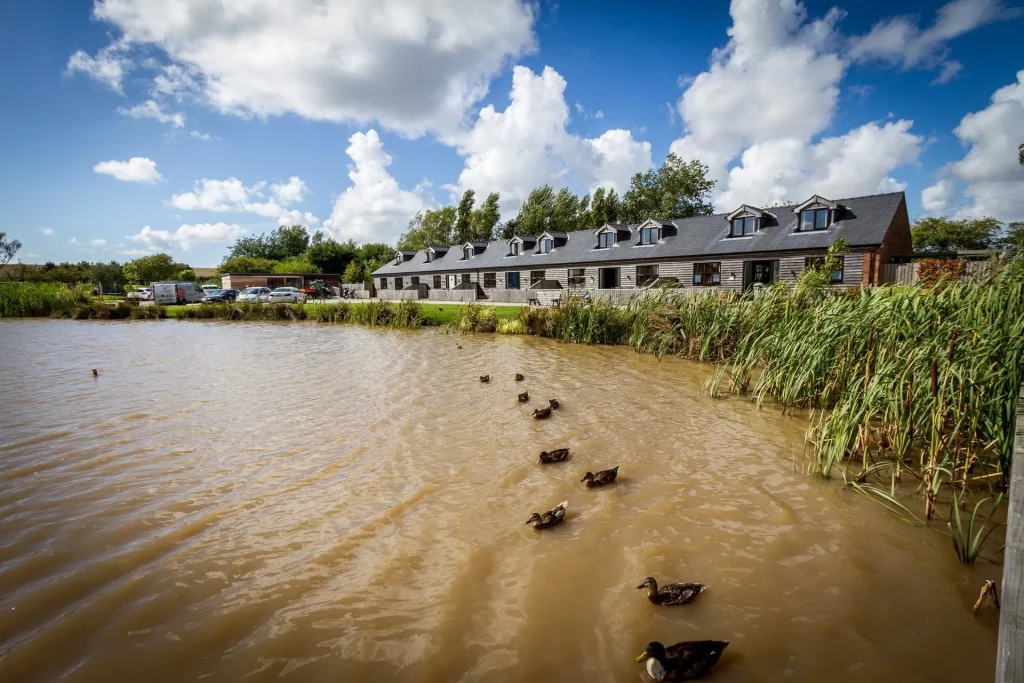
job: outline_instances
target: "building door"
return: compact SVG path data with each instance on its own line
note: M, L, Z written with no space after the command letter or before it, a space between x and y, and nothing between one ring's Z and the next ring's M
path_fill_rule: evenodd
M619 272L619 268L615 267L616 268L603 268L599 269L599 289L616 289L620 287Z
M449 290L454 289L457 285L457 275L447 275L447 287Z
M746 291L756 284L769 285L777 281L779 264L779 260L760 260L758 261L748 261L744 262L744 275L743 290Z
M520 273L516 271L506 273L506 289L520 289Z

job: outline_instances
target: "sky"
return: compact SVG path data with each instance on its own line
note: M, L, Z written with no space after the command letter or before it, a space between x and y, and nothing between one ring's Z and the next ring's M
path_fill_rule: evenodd
M0 5L0 82L6 105L0 108L0 177L7 219L4 232L22 242L21 261L126 260L161 251L195 267L217 266L236 238L297 222L341 240L394 243L415 213L455 202L464 190L500 193L503 219L513 217L531 189L546 183L584 193L602 185L624 192L633 174L661 164L670 152L705 163L716 184L711 197L717 211L802 201L815 193L832 199L904 190L911 217L937 215L1024 220L1024 168L1018 164L1018 146L1024 139L1024 7L999 0L796 2L792 0L735 0L731 3L461 0L10 0Z

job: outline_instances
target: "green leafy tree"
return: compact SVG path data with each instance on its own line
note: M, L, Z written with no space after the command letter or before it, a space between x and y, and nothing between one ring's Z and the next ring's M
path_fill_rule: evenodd
M796 288L799 293L805 294L823 290L831 285L831 276L833 272L842 268L844 256L849 252L848 243L840 237L829 247L826 257L819 262L813 262L806 267L797 278Z
M189 281L193 282L197 280L196 272L191 268L184 268L176 274L175 279L185 282Z
M185 264L176 263L170 255L163 253L158 253L133 260L126 263L123 268L125 278L129 283L146 284L157 281L174 279L180 271L189 267Z
M330 239L316 241L314 234L314 243L306 253L305 258L320 270L316 272L336 274L341 274L347 269L348 265L358 257L358 249L354 242L340 243Z
M605 190L602 186L594 191L590 209L590 215L585 228L597 228L607 223L616 222L618 218L620 204L620 200L614 189Z
M277 261L301 255L310 248L311 238L306 228L300 225L294 225L286 227L279 227L270 233L257 236L239 238L229 251L229 258L240 257L259 258Z
M281 274L288 273L300 273L305 274L322 272L317 266L310 262L305 255L302 255L289 258L274 264L270 272Z
M1000 222L993 218L969 219L952 219L945 216L916 218L911 225L911 236L915 251L924 252L944 252L966 250L976 250L992 248L998 244L996 237Z
M708 167L696 160L684 162L671 152L659 169L635 174L617 212L620 220L631 223L637 223L652 217L667 219L684 218L701 215L709 215L714 211L710 199L710 194L715 182L707 177Z
M471 219L470 239L477 240L490 240L495 238L495 230L500 219L499 194L492 191L479 207L472 212Z
M504 239L508 239L516 234L537 236L546 230L552 221L555 207L555 194L553 188L549 185L544 185L531 191L516 217L505 225L506 230L514 229L514 233Z
M348 265L342 274L342 282L352 284L365 282L366 278L365 271L365 265L362 261L356 260L352 260Z
M1001 246L1013 256L1024 256L1024 222L1011 222L1008 226L1006 235L1000 241Z
M554 199L550 220L548 225L549 229L558 231L569 232L579 229L581 221L580 210L580 198L568 188L564 187L559 190Z
M219 274L234 273L267 273L271 272L275 262L265 258L239 256L225 259L221 264L218 270Z
M453 239L453 244L464 244L473 238L472 221L472 217L475 201L475 195L474 190L470 189L465 191L457 208Z
M457 215L456 208L449 206L436 210L429 210L418 214L410 221L407 232L400 236L398 243L398 249L421 250L429 246L447 246L453 244L455 223Z
M19 240L13 239L7 240L6 233L0 232L0 267L7 265L14 257L20 249L22 245Z

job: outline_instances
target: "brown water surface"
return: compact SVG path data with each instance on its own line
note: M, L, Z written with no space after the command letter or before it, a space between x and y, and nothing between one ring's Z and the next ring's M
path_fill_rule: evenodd
M872 501L799 471L805 420L755 408L746 400L713 401L699 394L708 367L602 347L577 347L524 337L465 337L340 326L149 322L0 321L0 681L348 681L638 681L642 669L632 661L648 640L725 639L732 642L712 677L718 682L833 681L987 681L994 673L995 633L991 615L973 619L969 609L981 583L938 533L907 525ZM648 574L662 580L703 581L710 588L690 606L657 609L635 588ZM568 499L566 523L545 533L522 525L528 516ZM621 465L619 484L589 491L578 482L585 471ZM540 449L571 445L572 461L543 468L534 463ZM531 421L529 411L550 396L564 406L548 421ZM515 395L526 388L533 400L520 406Z

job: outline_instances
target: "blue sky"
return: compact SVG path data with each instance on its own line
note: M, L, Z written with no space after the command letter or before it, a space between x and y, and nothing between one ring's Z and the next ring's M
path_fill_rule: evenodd
M1024 170L1017 163L1017 145L1024 141L1024 12L998 0L839 3L739 0L731 3L518 2L298 0L289 3L230 0L15 0L0 7L0 84L7 95L0 117L8 233L23 241L22 261L124 259L163 250L194 266L216 266L235 237L298 221L345 240L393 242L415 212L447 203L465 188L500 192L504 217L512 217L529 189L546 182L584 192L601 185L625 189L630 174L661 163L670 150L707 163L717 183L713 198L718 208L801 200L813 193L837 197L905 189L911 214L992 215L1005 221L1024 219Z

